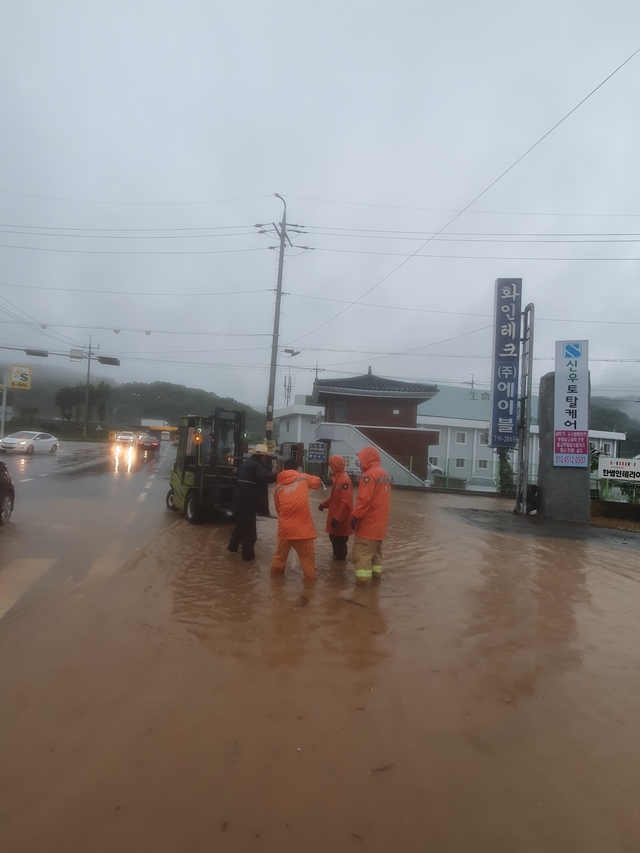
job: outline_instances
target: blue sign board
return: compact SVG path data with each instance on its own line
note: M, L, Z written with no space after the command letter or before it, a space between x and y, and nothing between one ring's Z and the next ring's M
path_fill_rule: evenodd
M517 441L517 419L520 352L522 279L496 279L495 288L494 332L491 389L491 414L489 434L489 446L496 448L504 447L515 448Z

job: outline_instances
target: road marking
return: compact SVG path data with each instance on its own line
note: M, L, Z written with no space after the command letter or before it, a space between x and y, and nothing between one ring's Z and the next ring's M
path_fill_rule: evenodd
M20 558L13 561L0 571L0 619L58 560L56 559Z
M133 524L137 516L138 512L137 510L131 510L127 515L124 521L124 524Z
M145 485L145 489L149 489L152 485L152 481L150 481Z
M91 580L108 577L114 573L119 569L123 562L120 556L120 552L122 547L123 542L117 541L110 544L105 555L95 559L85 577L85 580Z
M143 492L138 496L137 501L140 502L144 501L147 495L147 492Z
M22 483L24 482L28 482L32 480L34 478L27 478L19 481L17 481Z
M39 475L40 477L49 476L49 473L51 472L46 472L48 473L43 473Z

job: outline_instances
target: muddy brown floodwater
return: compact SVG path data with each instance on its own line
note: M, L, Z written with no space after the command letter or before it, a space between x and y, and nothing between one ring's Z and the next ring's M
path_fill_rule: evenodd
M553 526L511 515L512 504L500 499L395 491L381 585L354 589L351 567L333 563L324 533L317 542L318 585L305 588L299 567L273 582L268 573L276 521L259 522L258 560L248 568L226 549L229 528L176 523L115 577L79 585L45 606L5 619L0 627L0 849L5 853L98 853L227 851L433 853L611 853L640 850L640 535L636 532L577 526Z

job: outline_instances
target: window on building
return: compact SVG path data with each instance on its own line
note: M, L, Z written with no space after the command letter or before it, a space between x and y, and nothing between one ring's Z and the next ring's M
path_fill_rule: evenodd
M290 422L288 419L286 422L286 432L288 433L290 430Z
M428 459L429 464L439 467L439 457L437 456L429 456Z
M482 446L488 446L488 432L484 431L486 432L483 432L479 433L479 445Z
M604 455L611 456L612 454L612 447L611 443L605 442L603 442L602 447L602 452Z
M400 410L398 409L393 409L392 411L393 415L398 415L400 414Z
M348 423L348 403L345 401L334 401L334 418L336 423Z
M489 466L489 461L486 459L479 459L478 462L478 469L481 470L488 470Z
M464 469L466 466L466 459L464 458L456 458L455 463L456 470L457 469Z
M466 444L466 432L456 432L455 443L463 445Z

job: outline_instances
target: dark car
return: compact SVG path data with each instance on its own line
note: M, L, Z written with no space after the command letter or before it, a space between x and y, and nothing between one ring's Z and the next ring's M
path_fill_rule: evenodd
M14 505L14 485L9 472L4 462L0 462L0 525L4 525L9 521Z
M137 447L146 451L156 451L159 447L159 443L158 439L146 433L137 434L136 441Z

